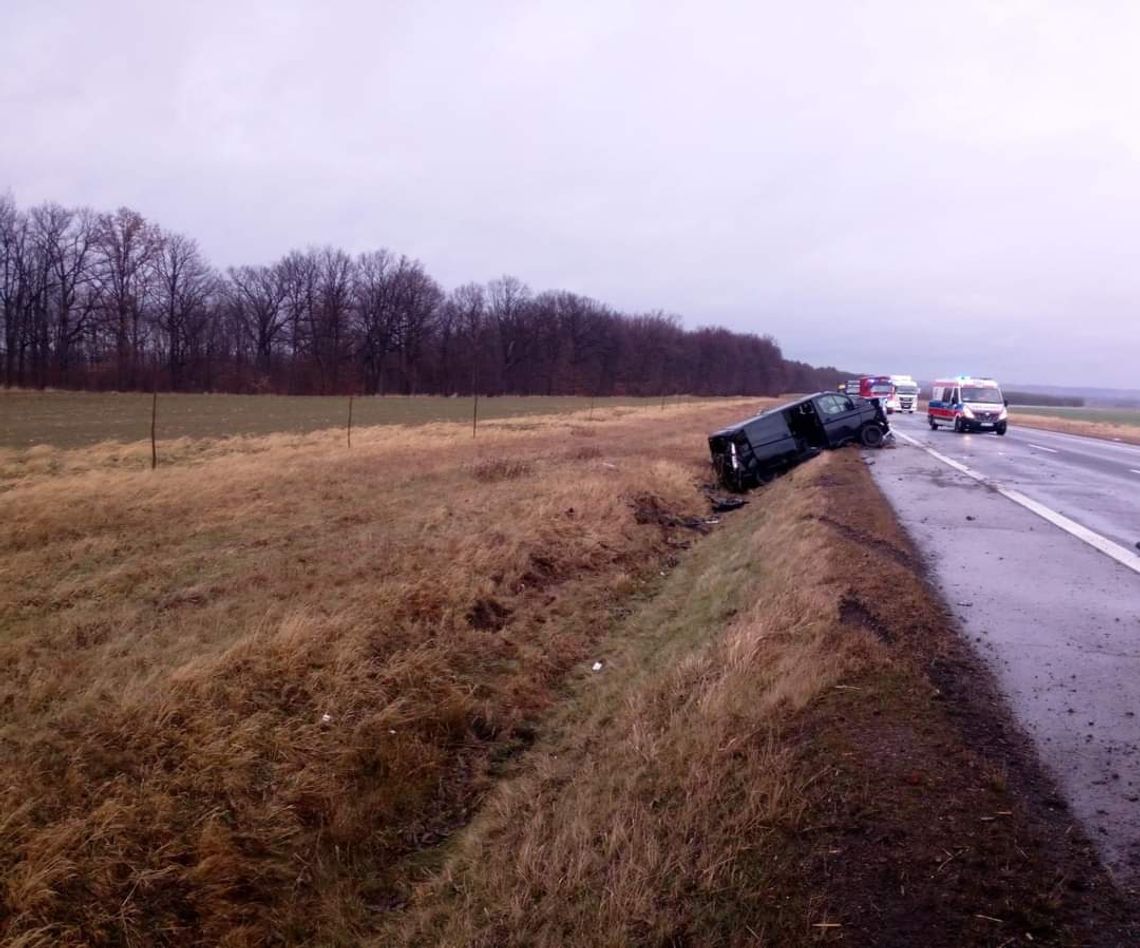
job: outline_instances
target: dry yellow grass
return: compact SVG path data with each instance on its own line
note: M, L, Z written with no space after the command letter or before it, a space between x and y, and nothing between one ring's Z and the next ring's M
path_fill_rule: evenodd
M1133 444L1140 444L1140 432L1135 425L1117 424L1059 417L1055 416L1019 413L1013 412L1010 416L1010 423L1017 426L1034 428Z
M812 944L822 939L941 946L991 943L988 916L1008 918L1047 944L1088 943L1086 928L1069 938L1064 873L1100 884L1094 864L1077 853L1055 873L1012 769L938 706L927 669L957 655L949 624L911 567L909 547L854 451L825 455L761 491L706 539L676 523L705 514L706 432L756 406L743 402L494 422L473 441L463 426L366 430L346 450L338 433L190 445L177 462L152 474L105 446L64 454L38 472L23 464L0 496L0 644L0 941L21 946L69 944ZM1000 824L973 821L979 806L1007 814ZM969 668L969 695L985 692L985 679Z
M350 940L392 902L403 859L461 824L488 783L493 754L526 740L530 721L550 704L554 687L606 629L611 605L633 592L675 542L672 530L635 520L635 499L649 490L660 507L683 516L702 512L703 436L710 426L741 414L741 403L711 407L627 410L487 424L475 441L462 426L362 430L347 451L337 433L212 444L155 473L120 468L139 448L103 447L57 455L41 472L26 470L0 497L0 660L1 870L4 880L5 934L26 944L101 941L145 942L152 932L253 945L273 931L284 939Z
M660 595L636 613L616 637L603 674L580 683L580 697L554 727L560 736L539 752L524 775L500 788L443 872L418 894L418 904L379 941L446 945L683 943L699 932L712 942L728 938L721 924L735 926L742 944L760 935L743 927L748 919L764 930L763 913L756 913L757 896L785 873L786 837L800 826L809 797L797 747L786 740L787 723L837 683L858 674L881 647L872 636L845 628L839 621L838 604L851 585L829 530L815 515L826 506L819 480L834 459L829 455L765 489L744 523L703 543L679 568ZM757 852L775 861L772 873L753 873ZM774 901L799 899L795 889L785 889ZM769 921L791 908L775 904ZM707 917L714 908L726 918Z
M1034 770L1010 750L1010 721L912 564L912 550L855 451L824 455L752 496L752 505L688 554L657 595L643 604L610 639L602 672L579 681L572 697L546 720L546 735L518 775L499 784L441 866L418 885L405 911L393 915L373 943L433 946L811 945L821 943L952 946L995 944L994 934L1053 944L1130 944L1135 931L1105 917L1072 919L1090 908L1064 887L1068 875L1108 888L1088 844L1063 823L1046 826L1033 806ZM963 691L949 707L938 696L952 686Z

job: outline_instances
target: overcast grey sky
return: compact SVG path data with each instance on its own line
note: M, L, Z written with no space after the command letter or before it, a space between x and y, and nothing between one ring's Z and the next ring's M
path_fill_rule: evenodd
M775 335L789 357L861 371L992 374L1009 381L1140 387L1140 55L1140 3L900 0L767 2L428 0L401 2L168 2L0 0L0 182L25 206L47 199L108 209L127 204L168 228L194 235L215 265L268 262L294 247L328 242L355 251L384 246L419 257L446 286L513 272L536 288L574 289L631 311L663 309L680 313L688 326L716 324Z

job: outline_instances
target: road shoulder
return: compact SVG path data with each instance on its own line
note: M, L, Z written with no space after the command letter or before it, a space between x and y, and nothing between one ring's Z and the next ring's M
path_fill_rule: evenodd
M1140 706L1134 683L1140 675L1140 620L1135 606L1140 585L1136 573L1007 499L993 489L949 468L919 448L904 445L875 463L876 479L928 567L931 580L953 610L965 637L996 678L998 685L1082 824L1096 841L1104 858L1124 884L1135 885L1140 844Z

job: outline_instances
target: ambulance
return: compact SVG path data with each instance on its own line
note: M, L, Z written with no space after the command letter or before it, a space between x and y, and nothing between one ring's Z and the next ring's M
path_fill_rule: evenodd
M993 379L962 376L954 379L934 381L928 408L928 422L931 429L935 430L941 425L950 425L956 432L983 431L993 431L999 435L1006 435L1008 421L1007 402L1002 394L999 384Z
M916 381L909 375L892 375L890 377L893 387L893 393L888 402L888 409L902 413L914 413L917 409L919 387Z

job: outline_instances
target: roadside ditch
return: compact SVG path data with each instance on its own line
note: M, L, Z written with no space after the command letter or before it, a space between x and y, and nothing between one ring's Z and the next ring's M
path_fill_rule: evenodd
M754 494L751 503L682 555L656 596L636 606L601 649L601 669L574 682L570 695L539 724L535 744L501 783L383 931L382 943L470 945L529 944L816 944L961 946L1026 944L1124 946L1140 942L1134 903L1113 886L1011 717L988 673L972 655L922 573L920 562L855 449L829 453Z

